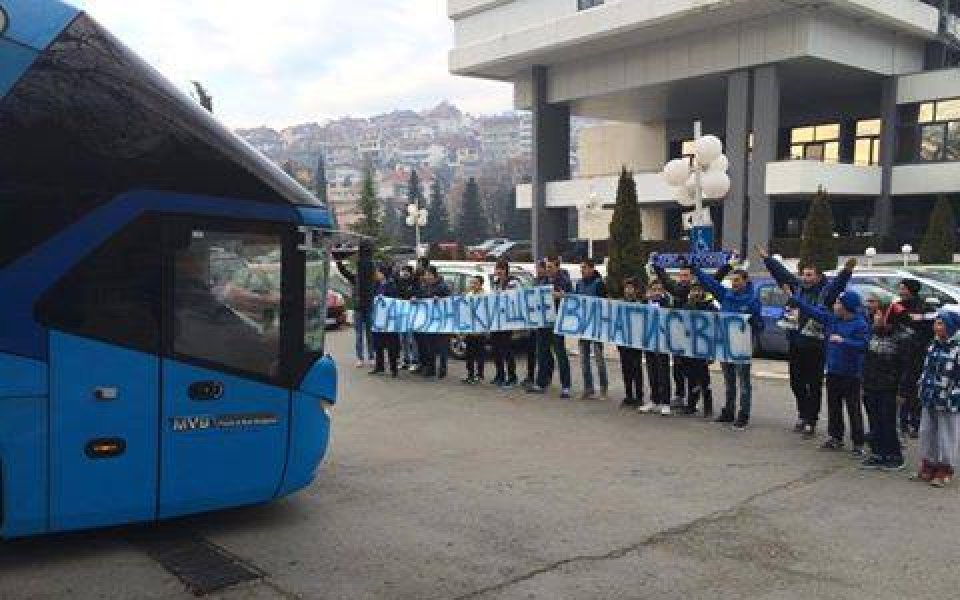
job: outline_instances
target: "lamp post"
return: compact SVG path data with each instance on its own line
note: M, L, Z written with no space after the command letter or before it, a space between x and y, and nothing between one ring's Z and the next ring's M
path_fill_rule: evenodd
M867 266L872 269L873 266L873 261L877 254L877 251L875 247L869 247L865 249L865 255L867 259Z
M588 258L593 260L593 236L592 225L597 214L602 208L602 203L597 192L591 189L587 199L578 203L578 211L582 213L584 220L586 224L588 248Z
M723 153L723 145L718 137L711 135L702 136L702 123L697 120L694 124L694 145L695 151L692 160L682 158L670 160L664 167L663 174L668 184L674 188L676 199L681 206L694 208L691 232L691 254L698 254L712 251L713 242L713 228L709 212L702 207L704 199L723 199L730 189L731 182L728 174L729 160Z
M910 255L913 251L912 245L905 244L901 247L901 251L903 256L903 267L909 267L909 261Z
M426 226L428 221L428 210L425 208L420 208L417 202L413 202L407 206L407 211L406 224L415 228L415 251L418 258L421 258L424 254L421 245L421 235L420 228Z

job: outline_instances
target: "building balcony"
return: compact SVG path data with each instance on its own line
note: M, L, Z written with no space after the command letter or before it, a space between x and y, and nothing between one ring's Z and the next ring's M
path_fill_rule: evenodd
M578 204L595 192L605 205L611 207L615 204L619 175L588 177L547 183L546 192L546 204L548 208L576 208ZM634 173L634 179L637 188L638 202L642 205L652 205L673 203L673 192L659 172ZM516 187L517 208L532 209L532 184L521 184Z
M940 162L932 163L903 165L895 166L893 170L892 185L891 191L893 195L905 195L954 194L960 191L960 162Z
M766 175L766 194L770 196L799 195L815 194L821 187L830 194L856 196L876 196L881 193L882 171L879 166L866 166L838 163L832 163L808 160L790 160L768 163Z
M671 0L649 1L608 0L605 4L579 12L575 0L448 0L448 13L454 21L454 47L449 56L450 71L457 74L508 80L517 73L536 64L554 65L565 61L629 46L634 46L700 31L714 31L719 27L754 20L792 8L829 6L839 14L880 27L930 39L937 35L940 14L935 8L917 0L798 0L787 5L778 0Z

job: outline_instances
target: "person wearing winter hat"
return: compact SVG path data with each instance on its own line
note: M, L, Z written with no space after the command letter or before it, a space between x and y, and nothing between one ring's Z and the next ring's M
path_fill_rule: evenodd
M890 319L892 323L900 325L909 333L903 348L907 363L904 369L898 394L901 399L900 420L901 431L912 438L917 438L921 412L921 404L919 399L918 384L927 350L933 338L932 326L937 315L936 311L929 307L921 294L922 285L917 279L905 278L898 285L899 300L892 305Z
M861 402L861 393L864 362L868 343L871 335L870 328L865 318L861 297L857 292L849 290L840 294L833 306L833 312L810 303L797 292L789 302L798 308L802 316L808 316L823 325L826 339L826 368L828 416L828 438L821 447L826 450L839 450L844 448L844 429L843 412L845 406L850 425L854 456L861 459L864 455L863 447L865 440Z
M919 451L921 462L916 480L928 482L935 487L943 487L952 480L958 456L958 445L960 438L960 342L956 335L960 327L960 313L949 310L939 310L933 326L934 339L925 360L919 386L922 409L919 435L920 441Z

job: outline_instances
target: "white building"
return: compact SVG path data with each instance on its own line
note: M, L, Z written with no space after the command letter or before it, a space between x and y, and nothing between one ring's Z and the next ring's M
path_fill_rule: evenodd
M620 164L634 168L646 235L654 239L680 236L680 210L658 173L666 159L681 155L695 119L725 141L733 185L727 199L713 210L725 246L743 249L776 238L796 238L811 195L822 185L831 195L838 233L847 236L873 231L891 245L912 240L924 230L936 194L946 194L960 209L960 73L956 40L959 0L448 0L448 14L454 22L455 43L448 60L454 74L513 82L516 108L533 111L533 184L518 187L518 205L534 209L534 240L539 253L570 236L568 212L593 189L612 204ZM617 121L582 134L578 178L570 180L570 120L573 115Z

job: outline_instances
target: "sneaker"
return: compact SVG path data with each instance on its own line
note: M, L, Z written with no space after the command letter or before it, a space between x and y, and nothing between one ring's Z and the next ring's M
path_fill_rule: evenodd
M628 408L637 407L638 405L637 401L631 397L625 397L620 404L621 408Z
M475 378L472 376L470 376L469 375L461 379L461 383L470 385L475 383Z
M675 395L671 404L673 406L681 406L685 404L686 400L684 396L680 395Z
M941 470L937 470L935 474L930 481L930 485L934 487L941 488L945 487L946 483L946 474Z
M653 413L652 412L657 409L655 404L649 402L645 402L637 408L638 412L645 414Z
M522 382L522 386L526 388L528 388L534 385L535 385L535 383L533 379L529 377L526 377Z
M369 375L377 375L384 374L385 370L382 368L376 368L368 372Z
M516 378L512 378L504 381L499 385L500 388L505 390L510 389L516 386L517 382Z
M866 455L863 445L854 446L851 451L852 456L857 459L863 459Z
M609 390L608 386L601 386L600 391L601 396L603 397L607 397L608 395Z
M571 390L568 388L562 388L561 391L560 397L564 399L569 399L571 396Z
M884 468L887 463L886 459L877 455L872 455L862 462L861 467L863 469L872 469L876 470Z
M363 368L366 366L366 362L362 360L358 360L355 364L355 368Z
M844 447L844 441L836 439L831 437L826 440L820 447L820 449L825 450L842 450Z
M660 407L660 408L659 412L661 416L669 416L672 414L672 410L670 406L671 405L665 404Z
M816 434L816 425L809 423L804 423L803 428L802 435L803 439L813 439Z
M793 428L793 432L796 433L802 433L805 431L806 425L804 421L802 420L798 420L794 426Z
M721 412L721 414L713 421L719 423L733 423L735 420L733 416L725 412Z
M732 429L736 431L743 431L747 429L749 423L748 419L741 417L736 420L732 425Z
M545 388L537 385L533 385L526 389L526 393L533 394L545 394Z
M419 370L419 365L416 363L411 363L407 368L410 372L417 373L420 369Z
M505 381L502 377L496 377L490 381L490 385L499 387L503 385L504 385Z
M899 471L905 469L905 462L903 458L887 458L881 468L885 471Z
M581 395L581 400L589 400L595 398L595 393L591 390L585 390Z
M924 460L921 464L920 469L911 478L912 481L929 482L934 478L934 467L928 461Z
M680 410L680 414L686 416L695 415L698 411L696 407L689 405L684 405Z

